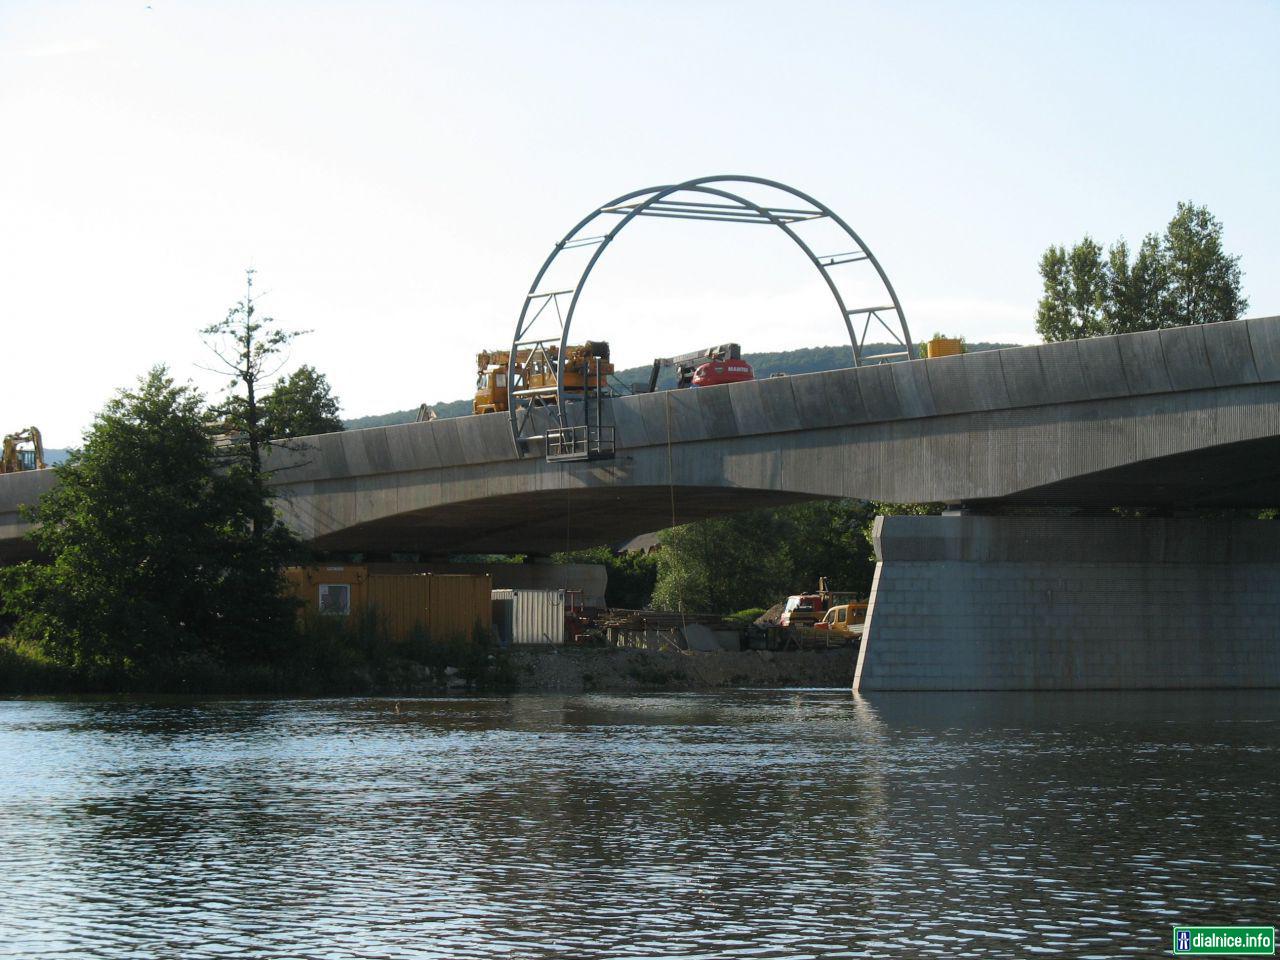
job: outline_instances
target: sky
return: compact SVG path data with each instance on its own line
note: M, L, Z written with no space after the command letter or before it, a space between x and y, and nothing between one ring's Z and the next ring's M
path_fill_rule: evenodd
M1280 3L684 2L224 2L0 0L0 303L7 363L0 379L0 432L39 425L49 446L74 445L108 397L160 362L214 396L224 386L198 333L242 297L245 268L254 267L261 311L306 334L292 344L289 366L310 363L328 376L349 417L469 396L477 351L507 345L530 283L553 244L590 210L633 189L717 174L747 174L786 182L821 200L849 222L885 266L917 340L939 330L975 340L1033 343L1041 251L1088 234L1105 243L1162 230L1180 199L1205 204L1224 222L1227 250L1240 255L1251 315L1280 314ZM630 225L599 261L575 316L574 339L609 339L620 367L733 339L750 352L848 342L820 276L782 234L766 227L650 219Z

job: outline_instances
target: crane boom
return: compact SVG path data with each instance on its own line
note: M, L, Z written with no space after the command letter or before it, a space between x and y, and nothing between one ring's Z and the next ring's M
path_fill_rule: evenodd
M726 343L668 358L654 358L647 392L655 392L661 369L672 366L677 367L677 386L686 386L694 370L704 362L719 360L736 360L741 358L741 346L736 343Z

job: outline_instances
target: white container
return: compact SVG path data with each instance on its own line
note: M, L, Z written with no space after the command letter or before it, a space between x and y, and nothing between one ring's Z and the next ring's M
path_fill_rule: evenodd
M492 591L493 609L493 622L503 645L563 644L565 635L565 591L561 589L498 589Z

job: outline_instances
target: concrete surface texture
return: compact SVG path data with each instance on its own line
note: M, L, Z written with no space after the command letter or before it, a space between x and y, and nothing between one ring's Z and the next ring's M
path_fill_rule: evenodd
M855 690L1010 690L1280 687L1280 521L1235 521L1092 519L1029 519L970 516L878 517L874 540L878 559L864 642L856 669Z
M492 415L374 428L306 439L269 457L284 517L305 538L324 549L431 553L504 551L542 553L618 541L674 523L816 497L847 497L900 502L1234 505L1271 504L1280 470L1280 316L781 378L615 399L605 403L605 419L617 427L618 457L590 463L546 463L538 448L518 457L505 416ZM27 527L16 511L56 481L52 470L0 478L0 559L28 549L19 539Z

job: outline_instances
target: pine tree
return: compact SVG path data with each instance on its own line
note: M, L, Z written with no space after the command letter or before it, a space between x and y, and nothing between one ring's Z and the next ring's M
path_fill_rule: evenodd
M253 269L246 270L246 293L244 299L230 309L225 319L202 330L206 343L220 362L222 371L230 375L227 398L213 411L220 417L228 442L222 451L230 469L241 474L254 489L263 507L251 520L254 538L262 538L275 522L263 467L263 449L271 438L265 419L264 399L268 386L283 366L280 355L291 342L306 331L282 329L273 317L259 317L253 298Z

